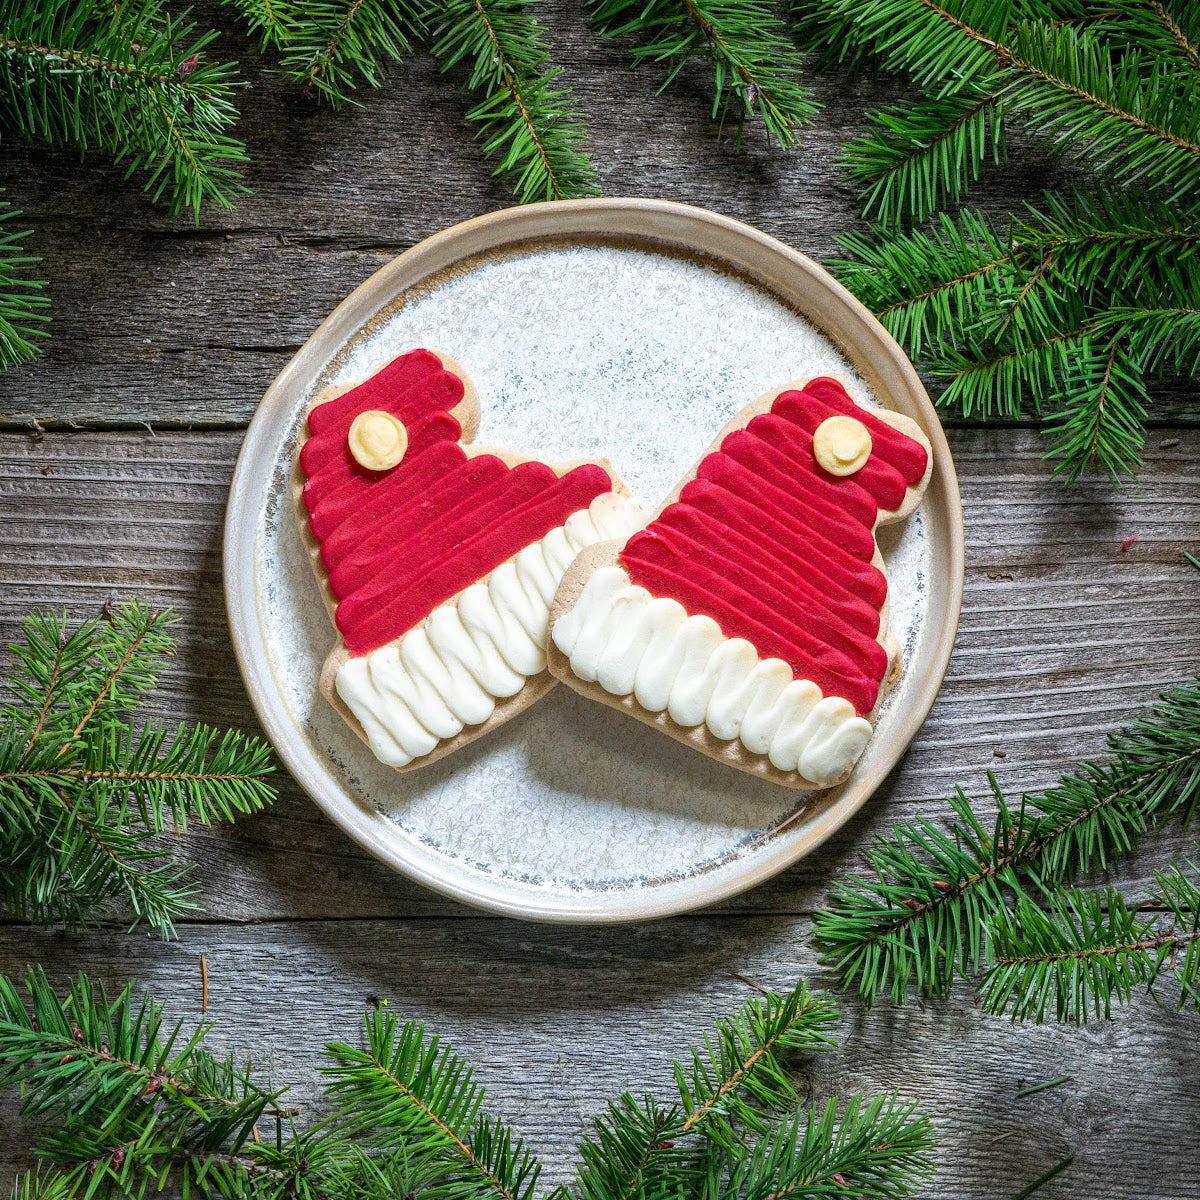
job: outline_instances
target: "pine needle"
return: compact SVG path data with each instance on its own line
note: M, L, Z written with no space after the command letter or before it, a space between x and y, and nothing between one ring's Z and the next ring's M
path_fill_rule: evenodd
M98 149L125 167L126 176L145 175L145 187L155 200L164 199L172 216L187 208L197 216L205 203L227 208L244 189L240 171L246 148L228 133L237 117L232 97L238 84L234 64L209 60L206 51L216 35L212 30L197 37L194 25L177 20L164 11L161 0L136 0L114 5L77 3L73 0L17 0L0 15L0 126L25 139L84 150Z
M430 9L433 52L444 72L466 62L470 71L466 87L479 100L466 117L479 125L484 154L497 162L493 173L510 179L520 202L574 198L597 192L595 173L586 153L586 129L567 90L556 85L561 69L550 65L549 52L540 24L532 12L533 0L446 0Z
M994 940L1039 927L1037 904L1088 871L1102 869L1132 851L1142 833L1172 818L1189 823L1200 804L1200 681L1200 677L1165 694L1145 715L1109 739L1110 760L1084 763L1055 787L1011 805L992 779L996 817L982 818L960 788L949 803L955 819L946 827L923 820L898 826L866 853L873 875L849 878L838 885L814 920L821 959L837 971L844 987L855 987L869 1004L884 994L903 1004L912 992L942 995L958 975L971 978L988 966ZM1070 922L1100 937L1091 909L1058 913L1061 938L1070 938ZM1017 896L1019 921L1013 926L1008 903Z
M22 640L11 647L18 668L6 685L12 700L0 709L0 861L0 904L14 916L77 927L97 921L113 901L123 901L136 916L167 937L177 916L196 907L190 869L174 860L159 838L169 827L184 831L190 819L206 825L258 811L273 800L271 755L265 743L237 732L181 725L170 735L155 722L133 725L139 705L155 687L163 657L172 652L171 614L131 602L72 630L63 616L34 612L22 624Z
M45 311L49 300L40 292L46 284L30 275L30 268L41 260L21 252L20 244L30 231L7 228L7 222L19 216L20 212L12 209L6 201L0 200L0 370L31 359L39 352L37 342L46 335L42 326L48 319Z
M1011 1200L1027 1200L1073 1164L1075 1156L1069 1156L1058 1163L1013 1196Z

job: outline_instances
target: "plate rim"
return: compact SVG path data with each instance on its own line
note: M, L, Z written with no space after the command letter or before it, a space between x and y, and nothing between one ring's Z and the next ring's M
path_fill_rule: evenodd
M319 809L358 844L399 873L449 898L505 916L569 924L603 924L663 918L718 903L757 886L811 853L860 811L900 760L927 717L947 672L960 616L964 581L965 539L958 481L943 427L912 363L875 317L815 261L752 226L710 210L669 200L629 197L601 197L506 208L464 221L423 239L375 271L334 308L266 389L244 436L230 484L222 542L226 612L235 658L255 715L287 771ZM718 879L705 871L652 888L593 893L594 903L585 907L518 892L512 880L476 872L465 878L432 871L383 828L397 828L382 813L355 800L319 769L322 753L286 715L259 629L254 563L259 511L246 514L239 500L253 484L257 468L277 450L276 424L281 416L290 417L289 396L298 380L306 385L371 318L423 279L480 252L538 239L621 236L700 254L737 268L815 325L867 380L873 394L917 418L934 448L934 468L923 505L931 527L930 612L922 639L926 673L913 681L908 700L887 731L888 753L875 760L861 778L853 775L835 802L808 816L803 834ZM815 318L805 302L830 306ZM796 272L792 285L775 281ZM933 532L935 506L942 528ZM705 233L723 249L705 243Z

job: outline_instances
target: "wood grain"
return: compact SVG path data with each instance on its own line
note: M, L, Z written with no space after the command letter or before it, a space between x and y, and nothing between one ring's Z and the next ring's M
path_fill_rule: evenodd
M901 817L940 817L954 783L982 795L990 768L1006 787L1045 785L1163 686L1200 670L1200 576L1181 556L1200 547L1200 394L1185 385L1165 390L1141 481L1116 494L1101 482L1061 490L1040 458L1045 445L1029 428L953 429L969 537L966 594L956 653L938 702L915 744L870 805L819 852L766 885L703 915L614 930L537 927L481 916L396 877L348 841L284 776L275 808L228 830L190 830L178 850L195 861L207 913L171 944L109 926L80 938L0 922L0 971L41 960L57 980L82 968L118 986L136 976L185 1018L199 1017L199 954L208 956L217 1044L255 1058L310 1116L319 1114L316 1054L327 1037L355 1039L362 1007L383 998L438 1030L474 1062L496 1105L542 1153L548 1183L569 1178L574 1144L605 1100L623 1090L668 1089L670 1060L748 992L733 973L784 988L802 971L825 984L809 946L809 914L863 846ZM155 716L255 727L230 651L221 592L220 529L239 434L269 381L340 299L393 255L449 224L511 203L506 185L489 178L463 116L469 104L423 55L408 61L358 107L331 114L266 69L246 39L234 33L219 48L242 61L250 88L241 99L253 192L234 210L173 222L101 159L4 143L0 184L31 226L53 299L53 336L41 362L0 376L0 429L93 426L123 433L0 434L0 641L10 640L29 606L64 608L78 618L131 593L180 612L179 650L151 707ZM1200 1197L1196 1055L1200 1018L1136 1001L1109 1024L1078 1029L1018 1028L982 1016L962 988L948 1002L866 1012L848 997L843 1050L803 1066L815 1097L894 1088L920 1100L938 1124L940 1175L925 1195L946 1200L1010 1196L1070 1153L1076 1163L1040 1194L1060 1200ZM856 213L833 159L866 111L900 97L895 81L832 74L814 81L826 109L793 153L769 154L753 129L742 152L715 139L705 72L691 69L663 96L654 70L628 71L628 47L595 38L579 2L546 0L539 8L586 119L604 192L688 200L751 222L812 256L828 256ZM1059 165L1024 147L1010 166L990 173L971 199L998 216L1065 178ZM1145 893L1155 867L1194 850L1195 836L1172 828L1117 874L1131 894ZM29 1135L8 1095L0 1105L0 1187L29 1160ZM1065 1075L1070 1083L1018 1100L1020 1085ZM207 7L198 20L227 25L228 9Z
M806 928L786 918L717 919L699 917L607 930L533 926L481 919L405 922L328 921L244 928L221 926L190 928L182 945L164 946L137 934L79 939L0 928L0 971L19 972L31 957L58 964L59 980L77 968L100 974L114 989L133 976L189 1021L199 1020L201 952L206 955L216 1046L252 1057L261 1072L296 1087L289 1099L307 1121L321 1115L316 1063L326 1040L358 1041L365 1006L386 999L401 1017L422 1020L474 1064L494 1109L527 1137L543 1159L546 1185L570 1178L576 1143L605 1102L626 1090L670 1095L670 1064L721 1015L732 1012L751 990L734 975L784 989L802 972L816 984L826 983L805 940ZM840 1030L844 1048L799 1064L814 1101L894 1090L921 1103L937 1128L939 1175L921 1194L932 1200L1009 1197L1070 1153L1076 1162L1044 1195L1055 1200L1180 1200L1200 1194L1200 1162L1192 1149L1200 1110L1194 1067L1200 1017L1136 1003L1111 1024L1078 1029L1015 1027L980 1013L965 990L943 1003L865 1012L853 1006ZM10 1166L28 1161L18 1126L10 1115L0 1137ZM1021 1086L1067 1075L1070 1081L1058 1087L1017 1099Z
M1200 506L1191 467L1200 451L1200 432L1180 431L1177 445L1154 451L1139 487L1118 495L1099 483L1063 491L1040 460L1042 441L1029 431L957 430L951 440L963 492L968 544L966 595L956 651L937 704L911 750L869 807L823 850L765 886L724 906L732 912L810 912L855 849L901 816L940 815L955 783L983 794L989 768L1009 787L1048 784L1065 764L1102 749L1105 730L1143 705L1150 690L1200 670L1200 576L1181 555L1200 544ZM228 642L220 575L220 526L239 433L184 433L0 435L0 641L9 642L29 606L66 607L77 617L95 611L105 599L134 594L180 612L180 649L154 702L158 715L255 727ZM430 915L464 910L396 877L349 842L294 788L286 784L276 809L227 831L188 831L185 848L198 859L206 906L214 917L236 920ZM1192 849L1184 833L1166 835L1130 869L1130 885L1143 888L1166 855ZM599 709L597 720L626 721L624 715Z
M41 256L53 304L52 337L40 362L0 376L0 427L28 427L34 417L46 425L226 427L246 423L268 383L337 303L389 258L445 226L513 202L506 185L490 177L464 117L470 104L423 54L404 62L380 91L363 90L362 105L333 113L269 70L246 39L233 32L220 39L219 52L239 60L249 87L241 96L239 134L249 146L248 184L254 190L231 211L205 211L197 223L166 218L119 169L92 155L81 169L77 155L7 142L0 164L0 185L34 231L28 250ZM661 197L700 205L745 220L817 259L835 254L834 236L855 224L855 203L834 160L842 143L861 129L864 113L903 95L894 79L831 73L812 80L825 109L796 149L768 151L760 129L749 128L740 151L731 138L718 142L706 72L697 66L661 96L657 70L629 71L628 43L601 40L588 29L583 5L566 0L542 4L556 56L589 124L591 150L605 194ZM1063 177L1062 169L1034 147L988 175L974 197L999 219ZM1195 421L1200 415L1195 387L1167 388L1156 414ZM198 20L229 29L228 9L201 9Z

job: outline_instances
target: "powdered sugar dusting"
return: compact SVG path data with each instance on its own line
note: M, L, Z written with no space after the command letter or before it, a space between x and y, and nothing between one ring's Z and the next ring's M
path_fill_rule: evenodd
M338 357L325 379L357 383L404 350L422 346L448 353L467 370L479 391L483 414L477 441L552 460L607 456L635 494L654 509L738 409L769 389L819 374L837 374L859 402L874 403L865 386L826 338L770 294L692 258L599 244L534 248L474 262L408 297ZM773 838L786 837L806 798L719 765L628 718L560 687L510 724L431 767L401 775L381 766L316 693L320 664L335 639L310 571L286 490L304 411L298 408L290 435L282 443L261 530L260 607L277 681L297 723L336 766L348 792L391 817L397 837L462 873L505 879L515 890L567 896L666 886L700 872L737 872ZM900 528L880 535L890 577L891 626L910 660L918 645L928 605L929 544L920 509ZM905 697L904 678L882 703L875 744Z

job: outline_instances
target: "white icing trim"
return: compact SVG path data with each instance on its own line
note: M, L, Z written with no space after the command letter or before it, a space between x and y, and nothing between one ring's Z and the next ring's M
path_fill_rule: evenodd
M348 659L337 671L334 687L360 723L377 758L389 765L402 767L431 752L440 741L457 736L466 726L482 724L491 717L497 700L517 694L529 678L545 670L549 609L560 580L580 550L599 541L624 540L644 525L648 515L636 500L609 492L599 496L565 522L447 602L397 640L366 655Z
M814 682L793 678L792 669L779 658L760 659L753 645L742 638L727 638L712 618L689 614L676 600L655 596L633 583L621 566L611 565L592 572L572 609L557 620L551 632L555 645L568 657L574 674L616 696L631 696L650 713L666 712L675 723L688 729L704 724L715 737L728 741L738 737L749 752L764 755L781 771L795 771L818 787L839 781L862 754L873 728L844 697L826 697Z

